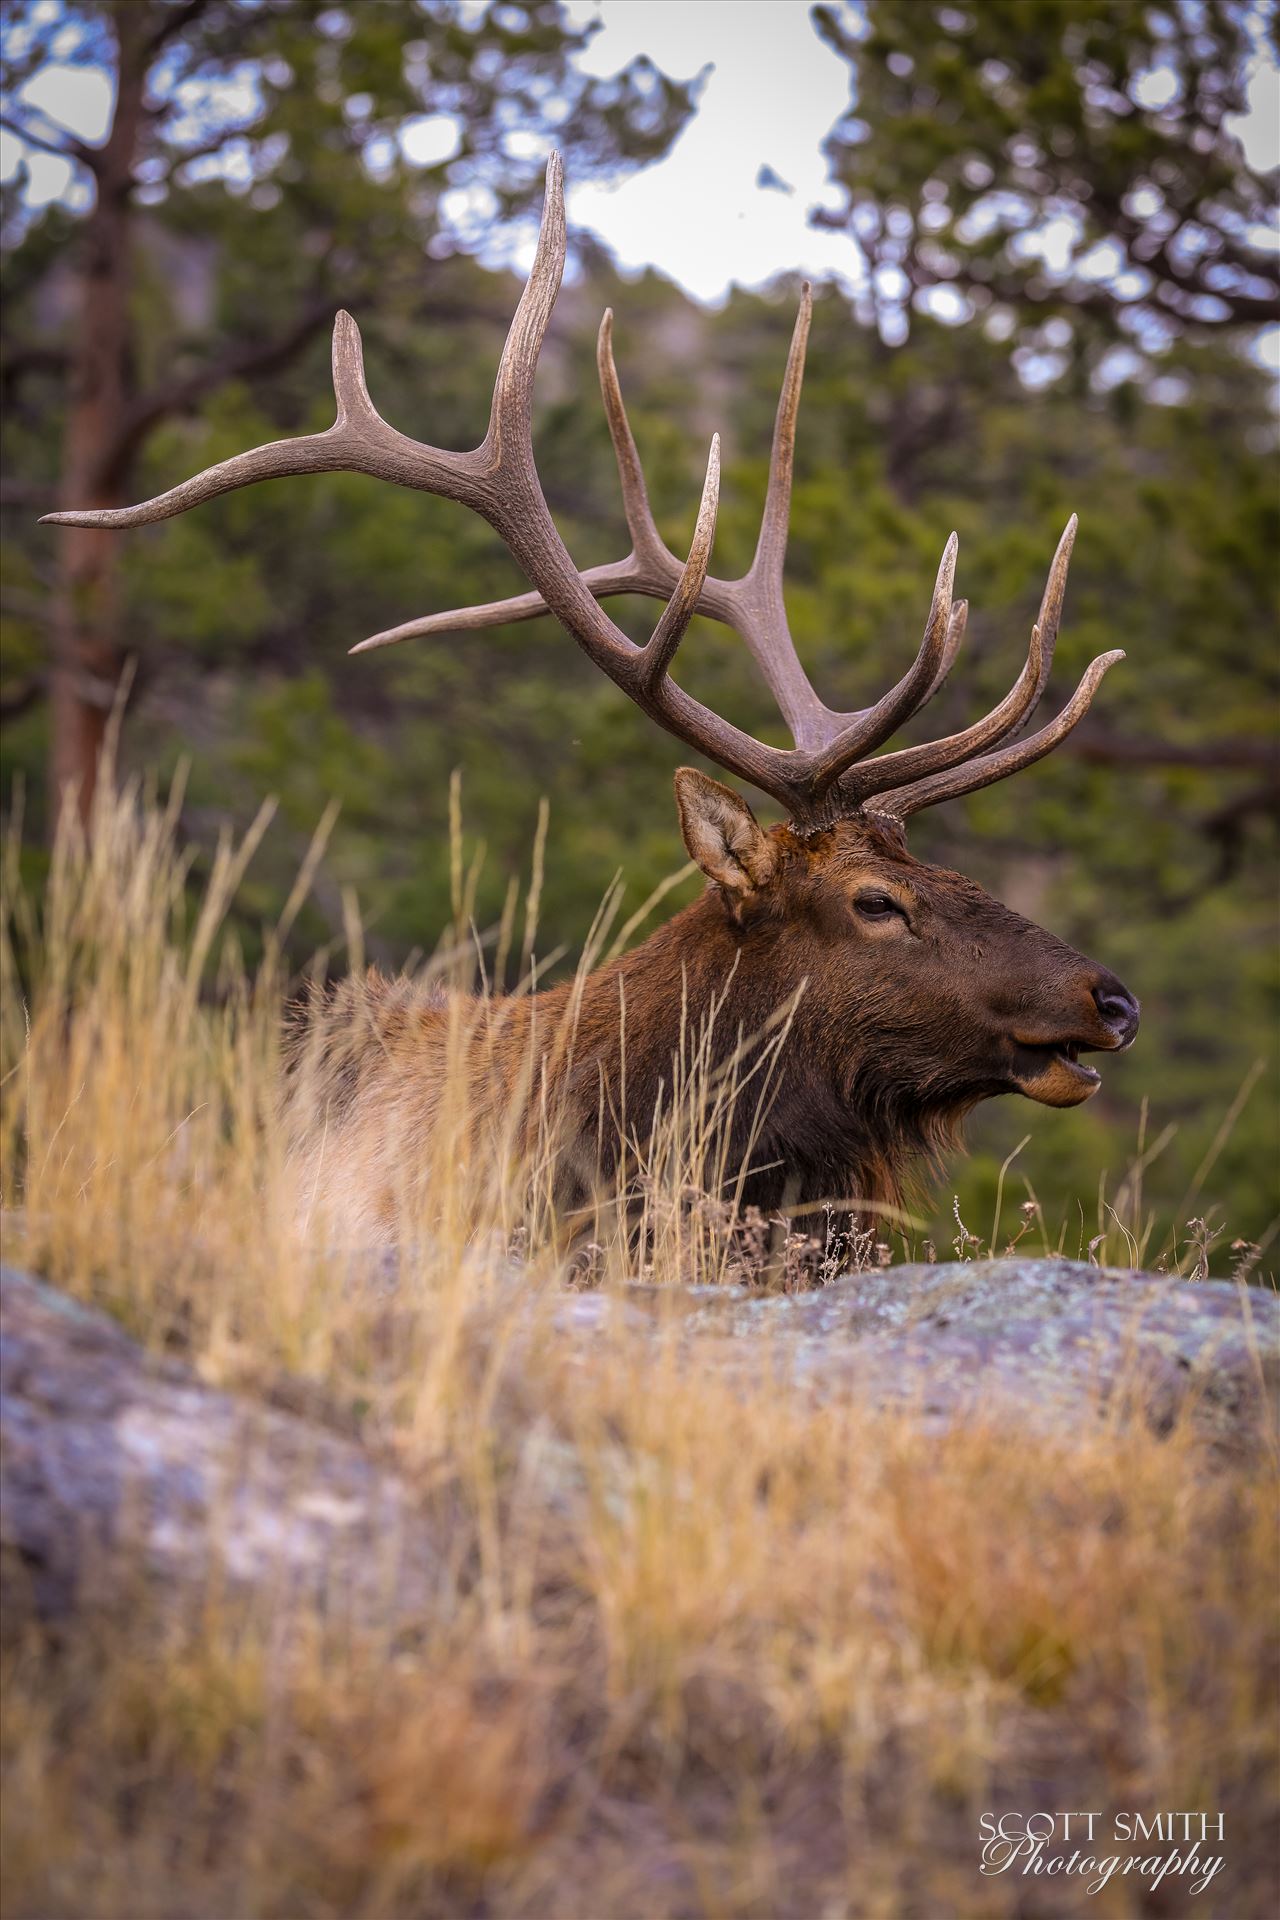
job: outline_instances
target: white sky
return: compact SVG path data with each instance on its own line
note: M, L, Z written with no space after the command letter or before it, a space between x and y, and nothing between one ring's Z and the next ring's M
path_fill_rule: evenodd
M666 160L613 186L569 183L569 213L574 224L594 230L628 270L654 265L702 301L719 300L733 282L751 286L784 271L855 279L859 261L849 240L808 226L808 210L831 196L819 143L848 101L848 68L818 38L809 19L809 0L565 0L574 23L603 22L583 61L589 72L610 75L643 52L674 78L689 79L709 65L698 111ZM23 100L90 142L101 139L109 121L112 94L105 74L91 68L53 64L24 89ZM1260 51L1250 80L1250 109L1235 126L1253 163L1270 167L1280 156L1280 83L1274 62ZM83 199L89 189L60 158L28 150L31 203ZM0 177L10 178L24 153L21 142L0 134ZM789 193L756 185L763 164L795 190ZM1158 71L1147 82L1154 101L1161 83ZM429 122L418 123L427 147L432 144ZM513 257L526 266L532 240ZM58 0L43 0L56 18Z
M711 63L696 115L666 161L612 188L591 184L569 189L570 219L599 233L626 268L654 263L702 301L718 299L733 281L752 285L782 271L805 270L817 277L854 274L857 266L849 240L807 226L808 209L831 197L819 142L849 102L849 68L820 41L809 19L809 0L570 0L569 12L579 24L599 17L604 23L581 64L598 75L615 72L638 54L647 53L666 74L687 80ZM756 185L763 164L795 190L790 194Z

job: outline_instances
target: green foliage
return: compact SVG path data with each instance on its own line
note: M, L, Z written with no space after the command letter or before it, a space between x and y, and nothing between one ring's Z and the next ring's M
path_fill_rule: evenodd
M1140 353L1162 350L1180 336L1257 327L1280 312L1280 267L1273 239L1278 168L1262 173L1249 165L1230 124L1246 107L1245 78L1270 9L1228 0L868 0L860 7L823 5L814 10L819 33L851 63L853 99L827 147L844 204L818 218L852 233L868 263L877 313L895 338L911 312L940 288L962 291L969 306L1058 366L1118 337Z
M74 0L51 16L29 3L6 8L3 40L5 105L13 123L44 133L43 119L23 103L21 85L52 60L113 67L130 60L146 67L148 106L133 147L131 207L151 231L137 263L135 378L143 423L203 397L256 352L282 367L341 300L385 307L422 302L422 258L491 240L493 227L527 216L540 191L547 149L559 144L576 178L619 173L659 157L691 113L695 87L672 80L641 58L613 76L591 77L576 61L596 29L571 27L557 0L459 7L454 0L365 0L346 8L321 0L205 0L190 8L153 0ZM58 208L33 224L22 215L20 192L6 209L6 228L17 241L6 269L10 295L37 292L49 265L74 237L75 224ZM19 301L8 308L10 342L40 320ZM81 148L83 170L94 173L95 154Z
M577 178L617 174L660 157L691 113L696 90L638 58L615 75L591 76L578 59L598 27L575 27L557 0L363 0L351 7L314 0L12 0L0 17L0 99L5 125L33 153L58 152L74 167L76 194L34 216L28 201L26 160L3 196L0 261L6 321L0 368L6 423L6 505L18 513L70 500L133 498L143 464L164 468L198 437L235 450L253 407L242 381L262 381L274 432L327 425L323 338L341 301L382 329L401 378L422 376L437 439L467 430L479 389L439 363L439 335L423 335L448 255L494 239L530 214L550 147L558 143ZM231 651L279 653L285 633L317 622L305 579L290 606L260 556L270 550L271 503L235 500L211 520L173 534L148 574L115 548L98 550L92 577L59 546L23 547L6 588L6 709L27 708L34 693L53 697L57 780L93 781L86 676L106 682L129 652L146 662L174 631L206 667ZM114 116L100 143L85 142L32 101L31 82L49 83L68 66L93 68L114 85ZM455 320L475 320L489 298L463 270L450 275ZM40 720L13 747L16 764L35 775L46 750ZM388 567L412 552L386 512ZM32 781L31 825L46 832L44 780ZM116 575L123 562L131 574L125 630Z

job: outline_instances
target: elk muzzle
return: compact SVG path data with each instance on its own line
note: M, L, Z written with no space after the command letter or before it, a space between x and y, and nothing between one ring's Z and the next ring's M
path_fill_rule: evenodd
M1010 1078L1015 1089L1040 1103L1055 1107L1073 1107L1092 1097L1102 1082L1099 1070L1081 1060L1081 1053L1125 1051L1134 1041L1140 1022L1140 1004L1114 973L1096 968L1079 998L1078 1010L1065 1017L1055 1031L1023 1029L1014 1033Z

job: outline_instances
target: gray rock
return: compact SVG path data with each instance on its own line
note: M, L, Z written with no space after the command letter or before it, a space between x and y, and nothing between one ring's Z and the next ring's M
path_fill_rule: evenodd
M1248 1454L1268 1428L1280 1384L1280 1299L1270 1290L1122 1272L1055 1260L1011 1260L890 1269L845 1277L817 1292L785 1296L740 1289L631 1287L617 1293L539 1294L504 1288L498 1386L491 1405L551 1511L572 1509L584 1481L583 1464L523 1380L533 1346L571 1367L590 1367L615 1330L643 1339L674 1316L684 1365L700 1374L822 1399L853 1393L875 1405L905 1410L937 1431L974 1416L1009 1427L1075 1430L1083 1420L1141 1417L1161 1432L1186 1415L1222 1450ZM219 1592L267 1597L283 1618L300 1601L393 1628L427 1608L444 1559L445 1512L427 1510L411 1485L329 1424L207 1387L186 1366L149 1357L116 1324L28 1277L6 1269L0 1277L0 1525L5 1597L54 1618L86 1597L107 1603L147 1592ZM486 1363L496 1320L478 1309L458 1364ZM382 1261L374 1274L389 1318L407 1312ZM626 1484L627 1460L591 1463Z
M883 1405L910 1406L941 1422L975 1413L1040 1426L1136 1412L1164 1431L1184 1412L1222 1443L1247 1445L1276 1407L1280 1389L1280 1296L1270 1289L1220 1281L1194 1282L1055 1259L1006 1259L923 1266L900 1266L842 1278L816 1293L754 1296L744 1289L700 1290L687 1315L690 1334L755 1347L767 1340L796 1383L824 1394L854 1386Z
M397 1620L426 1605L438 1566L430 1526L408 1488L357 1445L312 1422L209 1388L186 1367L150 1358L108 1318L17 1272L0 1271L0 1543L5 1603L55 1618L87 1596L106 1605L168 1591L263 1595L287 1613L291 1603L307 1601L362 1619Z

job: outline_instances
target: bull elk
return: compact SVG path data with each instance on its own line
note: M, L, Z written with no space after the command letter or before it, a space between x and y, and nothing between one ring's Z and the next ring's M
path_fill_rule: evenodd
M557 532L536 472L531 433L532 381L565 261L561 160L552 155L536 258L502 352L486 436L475 450L455 453L420 443L387 425L369 398L356 322L337 315L332 360L337 419L328 430L247 450L135 508L45 515L56 524L135 528L260 480L344 469L459 501L494 527L535 591L510 600L432 615L362 642L356 653L420 635L482 627L550 612L596 664L660 727L784 808L786 823L763 829L738 793L691 767L674 776L684 844L710 883L702 896L637 947L566 987L473 1002L462 1040L477 1126L518 1108L525 1136L549 1099L560 1117L566 1201L613 1173L627 1138L642 1142L670 1087L681 1035L701 1026L710 1038L712 1070L765 1045L781 1006L789 1017L765 1102L740 1102L723 1116L720 1166L739 1200L803 1210L829 1201L873 1213L898 1207L910 1167L953 1141L963 1116L981 1099L1014 1090L1051 1107L1075 1106L1096 1092L1100 1075L1080 1054L1128 1048L1139 1025L1136 999L1113 974L998 902L967 878L913 858L903 831L910 815L1007 777L1045 756L1078 724L1119 651L1096 658L1056 720L1018 739L1049 679L1076 523L1073 516L1057 548L1020 677L988 716L943 740L876 753L942 686L963 640L967 603L953 600L957 537L946 543L919 652L904 676L869 709L837 712L822 703L801 665L788 629L782 589L795 435L811 300L805 287L777 410L763 520L751 567L736 581L708 575L718 500L719 444L713 439L692 546L683 566L658 536L613 362L610 313L599 330L598 367L632 546L625 560L579 573ZM450 1034L458 1035L458 999L417 983L354 979L312 1008L306 1053L315 1071L295 1074L290 1120L303 1175L352 1238L388 1233L407 1171L428 1161ZM785 750L761 743L691 697L670 677L674 657L695 611L735 628L767 683L795 743ZM635 645L599 604L626 592L666 602L650 639Z

